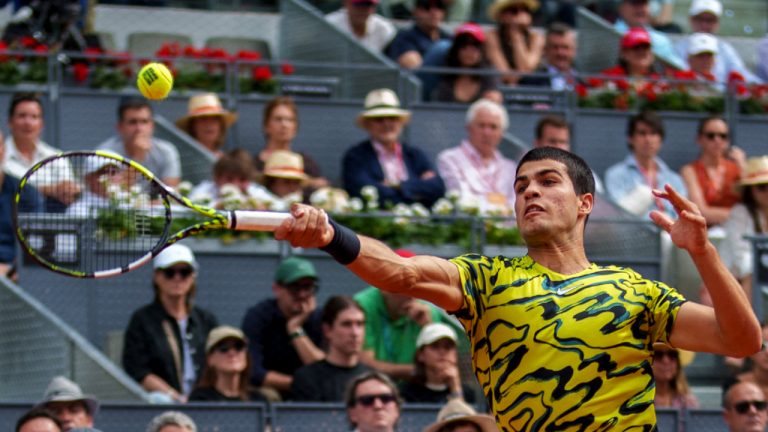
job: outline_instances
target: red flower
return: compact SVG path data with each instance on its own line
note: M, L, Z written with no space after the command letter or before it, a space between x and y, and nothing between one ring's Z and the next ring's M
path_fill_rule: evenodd
M735 86L736 94L739 96L746 96L750 93L746 85L739 83L738 82Z
M97 57L103 54L102 50L96 47L87 47L83 52L89 62L93 63L97 61L98 59Z
M638 93L643 97L649 102L655 102L658 98L656 91L652 82L648 82L642 87Z
M160 58L172 58L177 57L181 54L181 50L180 45L176 42L172 43L164 43L161 48L156 51L156 56Z
M34 47L38 45L38 41L34 38L30 36L25 36L21 38L20 42L23 48L28 49Z
M623 67L617 65L611 68L603 70L600 75L615 76L626 76L627 74Z
M603 86L604 82L603 80L597 78L591 77L592 78L588 78L587 83L590 87L599 87Z
M586 86L580 83L577 83L575 87L575 91L580 98L586 98L588 95L588 91Z
M673 74L673 78L679 80L696 80L696 76L695 72L689 70L683 71L679 70L675 70L672 74Z
M118 65L125 65L129 64L132 60L132 54L129 52L108 52L109 55L116 57L115 63ZM143 65L149 62L147 60L143 60L139 62Z
M731 71L728 76L728 82L744 82L746 81L743 75L736 71Z
M614 103L615 108L622 110L627 110L629 107L629 102L628 95L626 94L620 94L615 98Z
M6 43L5 42L0 40L0 53L4 53L6 52L8 47ZM8 56L3 54L4 55L0 55L0 62L4 62L8 60L9 58Z
M186 57L198 58L202 56L202 50L197 50L194 46L190 45L184 47L183 51L183 55Z
M89 73L89 66L85 63L75 63L73 66L73 73L75 81L79 83L83 83L87 80Z
M260 66L253 69L252 78L257 81L268 80L272 78L272 73L269 67L264 66Z
M40 44L33 48L33 50L34 52L42 54L46 54L48 52L48 48L47 46L43 44Z
M236 57L239 60L260 60L262 57L261 53L257 51L241 50L237 52Z
M283 75L291 75L295 72L295 68L291 65L287 63L283 63L281 66L281 71Z
M122 72L125 77L130 79L131 78L134 76L133 71L131 67L124 67L123 69L122 67Z
M630 87L629 83L625 80L621 79L615 81L617 88L622 91L627 91Z

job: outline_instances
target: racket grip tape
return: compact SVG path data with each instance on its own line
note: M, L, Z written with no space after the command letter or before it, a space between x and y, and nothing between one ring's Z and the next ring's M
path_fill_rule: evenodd
M287 219L291 217L290 213L282 212L250 211L230 211L231 229L242 231L273 231Z

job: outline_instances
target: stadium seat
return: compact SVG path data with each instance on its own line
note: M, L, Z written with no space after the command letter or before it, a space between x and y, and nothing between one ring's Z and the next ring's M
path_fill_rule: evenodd
M137 57L154 57L157 50L165 43L178 43L182 46L192 45L192 41L190 37L186 35L168 33L154 32L137 32L132 33L128 37L128 51Z
M269 44L267 41L260 39L243 38L233 37L211 37L205 41L205 46L211 48L221 48L231 53L235 53L241 50L257 51L262 54L264 59L272 59L271 50Z

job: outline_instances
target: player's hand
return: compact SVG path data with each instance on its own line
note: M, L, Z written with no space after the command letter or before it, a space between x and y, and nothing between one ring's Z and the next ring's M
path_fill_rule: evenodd
M428 304L414 299L406 304L404 306L407 316L412 320L422 327L432 321L431 311Z
M665 190L652 190L655 196L670 202L678 215L677 220L672 220L668 215L656 210L651 212L650 217L658 226L669 233L674 244L678 247L687 251L692 255L700 254L705 252L709 244L706 221L695 204L681 195L669 185L665 185Z
M328 218L325 212L321 209L302 204L294 203L291 207L291 218L287 218L275 231L274 235L275 239L288 241L294 247L313 248L317 248L325 246L329 244L333 237L334 231L328 222Z

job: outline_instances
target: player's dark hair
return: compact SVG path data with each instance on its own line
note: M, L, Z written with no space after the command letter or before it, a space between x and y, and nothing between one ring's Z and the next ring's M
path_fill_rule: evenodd
M39 418L43 418L51 420L57 427L59 431L63 431L63 425L61 421L50 411L46 409L42 408L34 408L27 412L19 418L16 424L15 431L19 432L22 427L27 423L31 421Z
M352 297L341 295L333 296L327 300L323 308L321 318L321 322L330 326L332 326L340 313L348 309L356 309L364 313L364 311L356 301Z
M36 93L24 92L13 94L9 107L8 116L9 120L14 115L16 107L20 104L24 102L34 102L38 104L42 113L43 107L41 98L40 94Z
M530 162L544 160L552 160L565 164L567 173L572 183L576 194L581 195L588 193L594 195L595 191L595 183L593 174L587 163L580 157L570 152L558 148L548 147L543 147L539 148L535 148L527 152L519 162L516 173L519 173L520 169L525 163Z
M120 99L117 112L119 121L123 121L126 110L135 110L144 108L148 108L152 114L153 110L152 106L146 99L138 97L125 97Z

